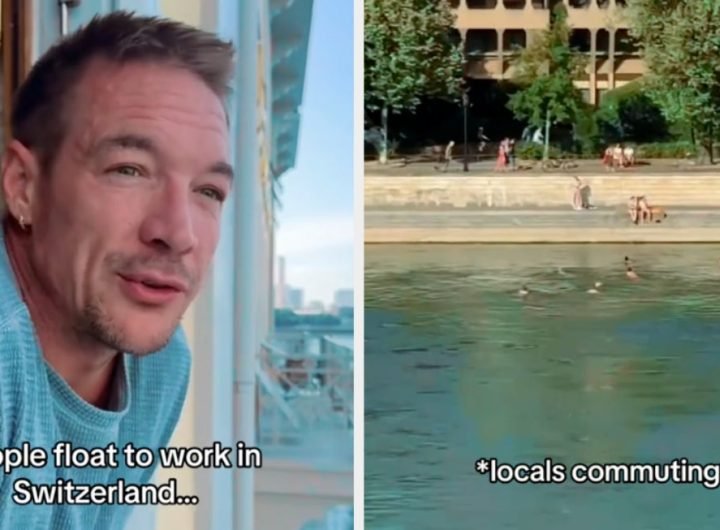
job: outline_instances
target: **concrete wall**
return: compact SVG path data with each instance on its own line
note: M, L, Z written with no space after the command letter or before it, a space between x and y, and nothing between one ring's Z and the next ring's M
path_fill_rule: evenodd
M201 26L201 4L200 0L185 0L181 2L176 0L159 0L161 15L192 25L197 26Z
M499 207L504 208L543 207L558 207L567 208L571 201L575 183L571 175L502 175L498 176L381 177L377 176L365 176L365 205L366 209L379 208L420 208L435 207L478 208ZM688 174L677 176L660 176L629 174L623 175L613 174L581 177L591 188L591 203L597 206L612 206L625 205L631 195L645 195L651 205L670 206L720 206L720 174Z
M658 225L640 227L628 226L623 228L583 227L516 227L486 228L482 227L470 228L441 227L399 228L370 228L365 230L365 244L398 244L417 243L468 244L472 243L495 244L596 243L622 244L627 243L710 243L715 244L720 243L720 231L717 227L677 228Z

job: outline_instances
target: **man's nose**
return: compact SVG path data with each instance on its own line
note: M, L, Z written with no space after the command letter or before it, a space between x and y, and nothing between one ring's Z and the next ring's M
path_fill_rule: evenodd
M186 254L196 247L198 240L193 221L190 192L182 189L178 186L168 186L151 205L152 211L148 212L141 231L141 237L144 243L177 254Z

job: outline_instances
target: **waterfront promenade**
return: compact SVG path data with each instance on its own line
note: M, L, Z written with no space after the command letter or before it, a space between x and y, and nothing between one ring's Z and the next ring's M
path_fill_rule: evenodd
M568 170L503 173L477 169L470 173L429 173L424 165L419 168L421 175L407 174L409 167L379 170L366 166L365 189L365 243L499 243L503 242L526 243L596 242L602 243L663 242L720 242L720 167L681 168L668 161L660 166L644 166L607 173L586 167L581 171ZM645 195L651 205L664 208L669 216L660 222L637 226L630 222L627 211L628 198L634 195ZM576 211L570 207L577 176L588 187L591 203L596 209Z

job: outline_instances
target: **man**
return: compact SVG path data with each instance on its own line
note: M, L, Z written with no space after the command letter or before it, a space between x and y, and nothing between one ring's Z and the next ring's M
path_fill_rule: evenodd
M452 152L455 144L453 140L452 140L447 144L444 155L444 159L445 163L440 170L443 172L447 171L452 161Z
M222 203L231 190L227 117L223 104L232 75L233 46L207 33L174 22L118 12L95 20L48 51L36 64L18 93L12 112L13 140L7 145L2 168L2 191L6 202L0 249L0 449L20 446L24 442L46 449L49 459L45 467L21 469L0 477L0 529L113 530L122 528L131 507L120 505L33 504L25 491L18 496L15 481L24 477L34 484L55 484L60 479L78 484L147 484L155 468L129 467L121 452L127 444L156 450L168 443L182 409L189 377L189 351L179 326L180 318L198 291L218 242ZM59 440L89 449L114 444L118 449L118 467L55 468L50 451Z
M484 127L480 126L477 133L478 139L478 152L482 154L490 139L485 135L484 131Z

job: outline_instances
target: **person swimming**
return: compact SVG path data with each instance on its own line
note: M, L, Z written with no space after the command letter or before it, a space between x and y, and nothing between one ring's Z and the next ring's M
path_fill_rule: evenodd
M629 279L633 280L637 280L640 278L639 277L636 272L635 272L631 266L626 267L626 275Z
M592 294L596 294L600 293L599 288L603 285L602 282L596 281L594 284L594 286L592 288L588 289L587 293Z

